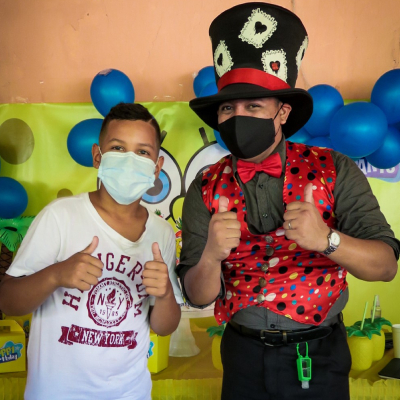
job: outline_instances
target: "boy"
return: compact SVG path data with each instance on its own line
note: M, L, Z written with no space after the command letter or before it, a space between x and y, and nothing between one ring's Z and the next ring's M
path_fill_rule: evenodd
M99 139L99 145L94 144L92 150L93 164L99 171L100 188L96 191L54 201L39 213L27 234L16 257L0 287L0 308L10 315L21 315L33 312L33 316L28 353L29 365L25 396L26 400L67 399L147 399L151 399L151 380L147 365L147 354L149 346L149 325L157 334L167 335L173 332L179 324L181 295L173 270L175 262L175 237L171 226L140 205L141 196L152 187L162 168L164 158L158 157L160 146L160 128L151 115L141 104L121 104L113 107L104 120Z

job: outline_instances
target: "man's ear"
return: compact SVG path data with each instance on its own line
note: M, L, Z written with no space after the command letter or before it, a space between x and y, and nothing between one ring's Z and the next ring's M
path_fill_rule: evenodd
M101 159L100 149L98 145L96 143L92 145L92 149L93 167L97 169L98 169L100 165Z
M162 156L160 156L157 162L155 172L155 178L157 179L160 173L164 163L164 157Z
M280 122L282 125L286 123L287 120L292 109L292 108L288 103L284 103L281 108L280 112L279 113L280 118Z

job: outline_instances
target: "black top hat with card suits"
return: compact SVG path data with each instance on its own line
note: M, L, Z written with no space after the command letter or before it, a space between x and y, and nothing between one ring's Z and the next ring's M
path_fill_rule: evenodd
M218 93L212 96L202 97L191 100L189 104L193 111L206 123L214 129L218 130L218 122L217 111L220 104L229 100L274 97L291 105L292 110L284 127L285 136L289 137L299 130L308 120L312 114L313 106L312 98L308 92L294 87L302 59L308 44L308 38L307 33L300 19L290 11L282 7L266 3L252 2L235 6L225 11L213 20L210 26L209 32L212 43L215 75L218 89Z

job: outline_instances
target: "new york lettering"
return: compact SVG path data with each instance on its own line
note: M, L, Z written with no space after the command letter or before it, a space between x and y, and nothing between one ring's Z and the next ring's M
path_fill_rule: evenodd
M137 346L136 337L138 332L132 331L128 331L110 332L87 328L80 327L72 324L70 328L63 326L61 327L62 333L58 341L61 343L68 345L73 345L74 343L99 347L126 347L129 349L133 349Z

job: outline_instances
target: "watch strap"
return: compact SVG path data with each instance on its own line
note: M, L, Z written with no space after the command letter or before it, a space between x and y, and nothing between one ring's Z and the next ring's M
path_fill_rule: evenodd
M330 255L332 253L336 250L337 250L338 246L334 245L331 240L331 236L334 231L330 227L330 232L327 237L328 239L328 247L321 253L324 254L326 256Z

